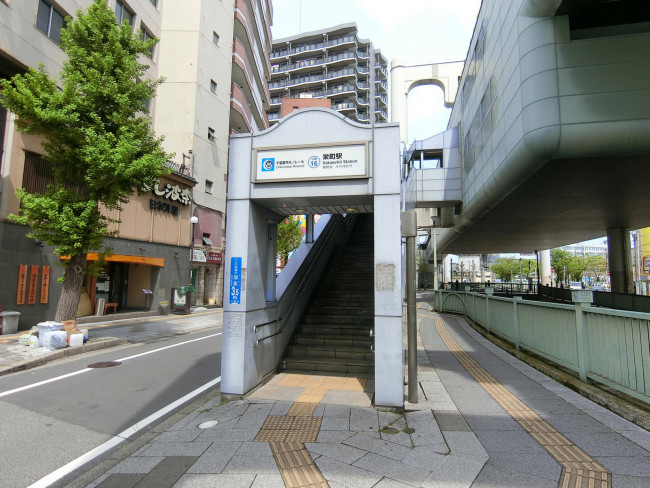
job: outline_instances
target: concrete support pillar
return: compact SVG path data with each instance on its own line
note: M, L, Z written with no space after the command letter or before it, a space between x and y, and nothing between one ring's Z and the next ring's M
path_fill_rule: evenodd
M552 286L551 265L551 255L550 248L546 250L542 250L540 254L540 272L541 284L545 286Z
M443 282L450 283L452 282L451 265L452 261L451 260L451 255L446 255L443 259Z
M374 229L375 234L374 251L375 279L375 405L403 407L403 369L404 360L402 342L402 278L400 216L400 194L389 194L387 195L374 195ZM388 240L385 236L392 236Z
M305 217L306 226L305 235L305 242L308 243L313 243L314 241L314 217L313 215L307 214Z
M192 294L192 298L193 304L198 306L203 305L203 303L205 292L205 273L206 269L205 266L199 266L195 268L196 277L195 280L195 290Z
M216 273L217 276L215 300L216 305L223 307L224 282L224 265L223 263L218 266Z
M608 260L611 284L611 291L621 293L633 293L633 275L631 255L630 228L611 228L607 229L608 251Z

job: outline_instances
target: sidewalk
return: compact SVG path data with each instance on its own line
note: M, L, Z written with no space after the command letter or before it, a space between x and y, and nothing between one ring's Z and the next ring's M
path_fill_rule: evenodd
M419 403L406 405L405 410L372 408L374 381L368 377L306 374L299 372L283 372L242 400L229 401L216 396L157 430L125 457L118 453L68 486L94 488L164 487L191 488L219 486L238 487L376 487L380 488L497 486L501 487L614 486L650 486L650 433L570 390L490 343L461 318L439 315L420 309L417 313L421 340L418 346Z
M0 376L7 374L32 368L66 357L111 347L115 347L131 341L145 341L191 331L204 326L204 321L198 320L197 316L223 313L221 309L207 309L203 307L193 308L193 313L188 315L153 316L149 313L138 313L112 314L107 316L82 318L79 324L79 329L89 329L89 341L82 346L78 347L68 347L52 351L45 351L42 347L32 348L18 344L19 337L27 331L9 335L0 335ZM122 325L131 325L129 332L117 334L114 328ZM162 325L161 322L177 322L173 325ZM191 324L179 325L180 322L191 322ZM141 326L137 324L146 324Z

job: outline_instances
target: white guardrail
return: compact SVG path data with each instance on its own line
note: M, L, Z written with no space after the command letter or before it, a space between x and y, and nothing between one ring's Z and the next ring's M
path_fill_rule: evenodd
M439 290L436 295L434 308L442 312L453 312L466 315L481 326L514 344L517 349L525 349L576 372L584 382L590 379L602 383L650 404L650 313L631 312L604 308L590 307L589 303L561 304L524 300L519 297L508 298L470 292Z

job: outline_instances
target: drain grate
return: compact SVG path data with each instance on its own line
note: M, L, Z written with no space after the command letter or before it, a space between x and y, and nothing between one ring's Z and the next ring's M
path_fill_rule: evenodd
M91 368L105 368L117 366L121 365L122 363L118 361L108 361L104 362L99 362L90 364L86 367Z

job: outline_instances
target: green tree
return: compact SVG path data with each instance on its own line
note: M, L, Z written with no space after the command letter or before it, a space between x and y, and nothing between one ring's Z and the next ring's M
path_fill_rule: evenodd
M71 257L65 265L62 290L54 319L60 321L75 318L84 278L88 267L85 254L92 250L102 250L104 238L109 235L108 225L114 221L102 213L102 208L109 210L120 209L134 193L140 194L153 186L158 177L169 172L165 163L169 158L152 132L149 119L139 116L161 81L142 78L148 66L139 62L139 55L146 56L157 40L141 41L126 22L118 26L114 14L104 0L95 0L86 13L78 11L76 20L66 19L66 27L61 32L61 48L67 55L60 76L60 83L50 77L42 64L38 68L0 82L4 98L0 102L6 108L17 114L17 129L25 133L42 135L45 158L51 165L53 181L43 195L30 193L21 188L16 191L22 205L20 215L9 216L14 222L32 227L29 237L54 245L56 255Z
M281 266L285 266L290 254L299 247L301 241L303 236L303 231L299 220L292 217L288 217L278 224L277 231L277 252L281 262Z
M578 281L582 279L582 276L589 267L589 257L577 256L567 251L559 249L551 249L551 264L560 282L565 281ZM564 270L566 265L566 279Z
M520 270L520 260L516 258L507 257L498 259L496 263L492 264L491 268L492 272L496 274L502 281L507 282L512 281L514 275L518 275Z

